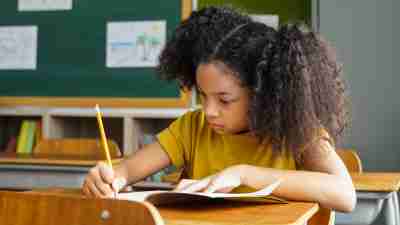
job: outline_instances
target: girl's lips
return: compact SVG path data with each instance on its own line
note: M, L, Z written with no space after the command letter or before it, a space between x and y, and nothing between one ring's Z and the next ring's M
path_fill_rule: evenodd
M224 126L220 124L210 123L209 124L210 127L219 128L223 128Z

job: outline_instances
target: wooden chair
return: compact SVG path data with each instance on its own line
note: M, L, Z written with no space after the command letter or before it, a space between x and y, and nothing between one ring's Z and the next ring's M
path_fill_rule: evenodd
M349 149L337 149L336 152L342 160L347 168L349 172L356 173L361 173L363 170L361 161L356 151Z
M360 173L362 172L362 164L360 159L356 151L349 149L336 149L336 152L340 158L341 158L349 172L353 172ZM333 225L334 223L335 215L334 211L328 209L322 208L309 220L309 225L325 225L323 224L329 225Z
M79 138L64 138L60 139L44 139L39 142L35 147L33 151L33 155L47 155L80 157L96 159L100 159L105 158L105 153L102 147L101 140L97 139ZM121 157L121 152L117 144L112 140L108 140L108 145L110 153L111 158L116 158Z
M0 191L0 216L2 225L52 225L54 224L63 225L105 224L122 225L130 224L143 225L163 225L164 223L158 211L152 204L145 202L119 201L115 201L111 199L102 199L86 198L75 194L65 195L59 195L55 193L12 192Z

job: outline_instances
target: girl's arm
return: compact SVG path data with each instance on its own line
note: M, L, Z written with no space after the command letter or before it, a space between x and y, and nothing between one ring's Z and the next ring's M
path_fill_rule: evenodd
M258 189L262 188L277 179L282 178L282 182L274 192L275 195L294 200L319 202L322 206L340 211L347 212L351 211L355 207L356 199L355 190L350 176L344 164L330 143L322 139L316 146L315 144L310 148L318 148L317 150L309 149L305 152L304 161L304 167L306 171L295 171L281 170L244 165L239 166L239 169L243 184Z
M348 212L354 208L356 201L355 190L350 177L345 166L330 143L322 139L319 143L315 143L305 152L304 159L304 166L307 171L285 170L266 168L248 165L238 165L227 168L219 173L204 179L196 184L194 184L180 188L187 191L200 191L211 192L218 191L227 192L241 184L257 189L261 189L279 179L283 179L281 183L274 191L274 195L293 200L318 202L324 207L339 211Z
M146 145L141 149L134 153L134 154L117 165L111 170L105 163L100 163L91 169L86 177L82 187L83 192L88 196L99 197L112 197L115 190L111 187L113 182L117 179L123 180L125 184L136 182L157 171L171 164L168 154L164 151L159 143L157 142Z

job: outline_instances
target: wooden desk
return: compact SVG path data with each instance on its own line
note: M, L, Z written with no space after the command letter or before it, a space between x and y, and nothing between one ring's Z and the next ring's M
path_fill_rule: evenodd
M314 203L296 202L291 202L288 204L262 204L235 202L224 202L211 204L207 203L202 203L197 205L187 204L179 206L157 206L157 210L161 216L163 222L167 225L190 225L194 224L199 225L232 225L239 224L268 225L304 225L319 209L318 204ZM69 200L68 204L71 209L75 207L73 211L81 205L85 205L86 209L89 207L88 202L92 201L91 207L104 206L108 204L112 204L118 206L120 210L124 210L123 205L129 203L134 204L135 202L107 199L96 199L84 198L78 194L78 192L65 189L56 189L48 192L38 191L31 192L28 194L41 194L56 195L62 197L71 196L69 197L80 198L83 203L77 202L74 203ZM59 200L53 207L62 207ZM85 223L75 220L76 225ZM57 212L57 209L47 207L51 210ZM1 216L2 205L0 201L0 214ZM126 224L129 224L129 220L125 220ZM0 191L0 200L3 194ZM56 223L60 225L65 223ZM10 221L7 225L12 224ZM79 218L83 218L81 214ZM136 217L131 215L128 217ZM97 208L97 215L99 211Z
M355 225L366 224L364 225L372 224L377 217L382 213L383 213L387 225L395 225L400 224L399 205L397 193L400 187L400 173L391 173L369 172L364 173L355 173L351 174L357 193L357 205L354 211L349 214L336 213L336 224L341 225Z
M199 225L233 225L237 224L268 225L304 225L318 210L318 205L314 203L295 202L291 202L288 204L266 204L226 203L222 203L215 205L200 205L196 206L192 205L161 207L157 207L162 217L167 225L176 225L181 224L190 225L194 224Z
M95 166L98 161L105 160L104 158L97 158L85 156L66 156L54 154L40 154L38 155L26 154L6 153L2 152L4 153L0 153L0 164L4 164L27 165L36 165L59 166L80 166L91 167ZM117 159L112 159L113 163L117 163L122 161L122 157Z
M81 187L82 183L90 168L94 166L97 163L98 159L93 160L83 157L65 157L54 155L40 155L36 156L30 155L16 155L15 153L7 154L2 153L0 156L0 189L21 189L42 188L60 186L70 188L77 188ZM112 162L117 163L122 159L116 159Z
M365 172L363 173L355 173L351 174L352 179L354 184L357 191L364 191L387 192L398 191L400 187L400 173L391 173L369 172Z

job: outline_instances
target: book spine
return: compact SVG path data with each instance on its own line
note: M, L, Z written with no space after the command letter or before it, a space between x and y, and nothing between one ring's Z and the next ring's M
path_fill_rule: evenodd
M32 153L32 151L35 139L36 121L29 121L29 125L28 128L26 144L24 149L24 153L28 154Z
M26 145L28 129L29 129L29 122L27 120L23 120L25 121L22 121L20 131L18 136L17 143L16 153L19 154L23 154Z
M16 152L19 154L28 154L32 153L35 138L36 122L37 121L27 120L23 120L17 142L17 148Z

